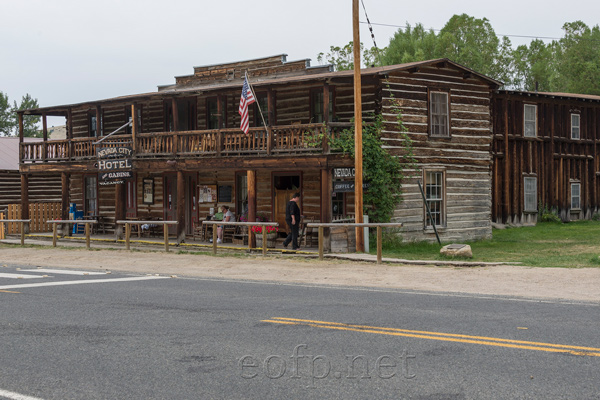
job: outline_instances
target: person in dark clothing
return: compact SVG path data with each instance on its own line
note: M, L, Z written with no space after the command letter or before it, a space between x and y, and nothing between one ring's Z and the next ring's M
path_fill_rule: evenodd
M296 250L300 249L298 243L299 228L300 218L300 209L298 205L300 198L300 193L295 193L292 198L288 203L286 207L286 222L290 230L290 232L284 242L283 245L286 249L290 242L292 242L292 249Z

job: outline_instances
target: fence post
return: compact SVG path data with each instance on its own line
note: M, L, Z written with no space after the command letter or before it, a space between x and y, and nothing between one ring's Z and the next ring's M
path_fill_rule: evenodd
M267 252L267 235L266 226L263 226L262 233L262 250L263 256L266 256Z
M130 236L131 226L129 223L125 223L125 237L126 249L129 250L130 250Z
M214 224L212 224L212 228L213 244L213 254L216 255L217 253L217 239L218 241L217 234L217 226Z
M85 226L86 245L86 247L89 251L90 247L90 223L88 223L86 222L84 226Z
M57 241L57 224L56 222L52 224L53 226L53 247L56 247Z
M24 228L25 224L22 220L20 223L20 228L21 232L20 233L21 245L23 246L24 244L25 232Z
M2 240L4 239L4 235L5 223L1 221L4 219L4 213L0 213L0 240Z
M168 252L169 252L168 232L168 224L164 223L163 226L164 235L165 251Z
M382 228L379 224L377 227L377 264L381 264L382 262Z
M324 237L323 232L324 234L324 229L321 225L318 228L318 240L319 256L319 260L323 261L324 257Z

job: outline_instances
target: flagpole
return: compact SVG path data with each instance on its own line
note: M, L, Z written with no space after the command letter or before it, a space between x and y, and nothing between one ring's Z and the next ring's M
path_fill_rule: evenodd
M258 98L255 93L249 80L248 79L247 71L245 71L245 78L251 91L257 104L260 115L263 122L263 126L264 126L267 133L268 136L268 134L267 125L259 103Z

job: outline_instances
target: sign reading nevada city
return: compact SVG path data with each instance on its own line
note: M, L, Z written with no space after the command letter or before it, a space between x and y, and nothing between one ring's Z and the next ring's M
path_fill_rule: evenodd
M132 163L130 158L133 153L132 147L120 146L122 147L115 147L99 148L97 151L98 161L96 165L99 171L98 177L100 185L120 184L124 183L124 179L133 179L132 168Z
M333 168L333 172L334 178L344 178L355 177L355 168Z

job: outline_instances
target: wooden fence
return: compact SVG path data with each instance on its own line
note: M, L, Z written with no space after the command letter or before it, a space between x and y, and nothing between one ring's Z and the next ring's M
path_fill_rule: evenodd
M61 203L29 203L29 216L31 220L29 231L31 233L52 232L52 226L46 222L49 220L61 219ZM7 208L8 210L8 215L7 219L21 219L21 204L9 204ZM19 223L8 223L7 234L15 234L20 233Z

